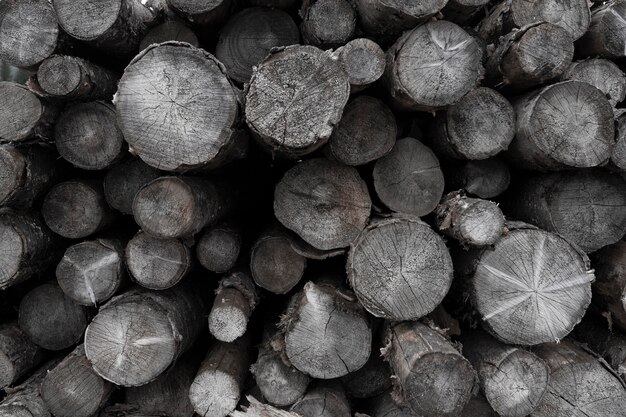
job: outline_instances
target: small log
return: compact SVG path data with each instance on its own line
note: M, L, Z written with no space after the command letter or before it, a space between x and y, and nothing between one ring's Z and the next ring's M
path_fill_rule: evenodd
M59 116L54 128L55 144L60 155L74 166L86 170L99 170L106 169L122 158L126 148L123 136L116 122L116 112L113 106L102 101L83 103L71 105L65 108Z
M221 279L217 290L212 308L208 317L208 325L210 333L219 341L230 343L243 336L246 332L249 319L259 301L255 286L248 273L244 271L236 271Z
M423 216L433 211L441 199L444 188L444 177L437 158L433 152L419 141L412 138L404 138L397 141L390 153L377 160L373 169L373 176L374 188L381 202L390 209L396 212L419 216Z
M103 238L83 242L70 246L56 268L56 275L59 286L68 297L78 304L86 306L96 306L100 305L112 297L126 283L127 277L124 262L124 248L125 242L120 239L112 239Z
M453 23L445 21L430 21L402 35L387 52L387 68L384 78L395 105L407 110L430 111L442 108L454 103L477 86L483 72L482 62L483 52L477 40L461 28Z
M445 110L437 114L431 134L431 143L434 150L450 158L479 160L486 159L506 150L513 139L515 132L515 113L512 106L506 98L494 90L482 86L473 90Z
M195 25L208 27L211 26L216 26L223 22L231 13L233 9L236 5L236 1L232 0L217 0L208 2L204 0L166 0L168 7L181 17Z
M200 264L208 270L217 273L226 273L234 267L241 251L242 243L242 230L236 225L229 222L222 222L205 229L200 236L195 248L197 258ZM252 272L254 277L254 270Z
M57 18L55 11L49 2L44 0L6 0L0 8L0 60L20 68L28 68L35 67L55 52L58 46L60 35Z
M329 379L341 377L362 367L366 363L371 351L372 332L367 315L356 299L351 291L342 289L333 283L321 282L317 284L309 281L301 291L294 296L282 321L285 332L285 352L292 366L314 378Z
M596 280L593 285L594 293L594 304L597 309L609 316L611 322L626 331L626 306L623 301L626 296L626 241L622 240L603 248L592 255L592 260L594 269L596 276Z
M300 39L298 28L290 15L281 10L257 7L245 9L233 16L221 30L216 49L215 55L223 63L230 78L241 83L249 82L253 72L253 68L262 62L269 55L271 48L298 44Z
M517 129L515 138L511 144L508 154L510 162L515 166L523 169L552 170L593 167L605 164L610 158L615 139L612 107L602 92L591 85L581 81L564 81L536 90L516 99L513 103L517 117Z
M626 182L617 175L598 170L536 175L526 180L514 197L515 201L510 201L510 213L518 218L550 231L560 234L589 253L620 240L626 232Z
M241 407L243 411L234 411L228 415L232 417L302 417L295 413L288 411L276 408L268 404L262 404L252 396L248 396L247 399L250 405L246 407Z
M216 342L207 354L196 375L189 392L189 397L197 414L202 417L224 417L234 411L239 401L250 362L248 341L246 337L238 339L235 343Z
M85 348L86 354L95 371L106 380L125 387L144 385L154 380L176 361L181 355L191 347L202 328L203 305L199 297L191 289L184 286L178 286L171 289L156 292L138 288L134 288L112 299L101 308L87 329L85 335Z
M453 278L452 261L443 239L432 230L427 224L416 218L400 217L393 217L374 222L363 232L350 248L346 268L348 279L362 305L374 316L396 321L417 319L433 311L449 290Z
M310 389L304 396L291 406L290 411L295 413L303 417L352 417L351 407L340 384L327 383L325 384L320 384Z
M253 244L250 255L250 271L256 285L269 291L275 294L285 294L292 290L300 281L304 273L307 263L306 258L293 249L290 237L283 230L277 229L273 229L262 233Z
M588 314L574 330L573 333L575 339L585 344L596 353L604 358L614 371L623 379L626 377L626 334L615 328L611 330L608 325L612 323Z
M611 156L610 167L621 172L626 173L626 112L625 112L616 117L616 142Z
M396 398L415 414L426 417L446 417L457 416L469 401L475 381L475 372L470 364L439 331L434 330L419 322L407 322L388 326L385 337L387 346L385 354L396 377Z
M485 333L478 331L465 336L461 339L463 344L463 353L477 371L481 389L490 405L502 417L524 417L532 413L541 401L548 388L549 376L549 370L545 362L531 352L515 347L505 345Z
M104 179L103 188L105 197L108 204L113 208L125 214L132 214L132 204L135 196L140 189L145 185L160 176L159 171L145 164L138 158L133 158L112 167L107 173Z
M266 147L282 156L297 158L312 152L326 143L330 137L334 126L339 122L350 93L350 86L347 76L341 69L338 59L330 52L325 52L313 46L290 46L273 51L257 68L252 77L247 91L245 116L248 126ZM301 95L302 91L311 92Z
M75 239L87 237L112 225L115 215L106 202L104 197L101 183L91 180L76 179L57 184L48 192L44 199L41 211L47 226L54 232L66 238Z
M158 11L144 6L141 0L109 0L100 2L96 5L88 0L51 0L56 12L59 24L66 33L74 38L110 53L118 55L130 55L136 53L140 40L150 26L158 20Z
M236 91L225 75L224 67L211 55L205 51L187 44L174 42L148 46L130 62L121 78L115 100L119 125L127 141L137 155L150 166L165 170L186 170L207 165L229 146L234 136L234 128L238 114L238 99Z
M391 370L388 363L384 362L379 349L373 347L370 357L364 366L357 370L348 374L341 378L342 384L346 392L347 396L353 399L361 399L372 398L380 395L391 387Z
M84 346L81 344L66 357L44 377L40 389L41 397L53 416L58 417L91 417L105 404L114 389L113 385L95 373L85 355Z
M505 231L505 221L503 213L496 203L486 200L473 198L469 198L458 192L453 192L446 195L435 211L437 217L436 222L437 227L440 231L457 240L465 247L476 247L492 245L500 238Z
M44 357L43 350L31 341L26 333L18 326L16 322L10 322L0 325L0 387L5 388L14 384L34 368L41 363Z
M318 158L299 163L288 171L276 186L274 196L274 212L278 220L286 227L295 232L304 240L316 248L324 250L334 249L348 246L366 226L371 208L371 202L366 184L355 169L322 158Z
M623 406L626 402L626 390L621 380L617 376L607 369L606 365L571 342L567 341L563 343L547 343L537 347L535 353L545 361L550 369L550 380L548 390L542 401L532 415L534 417L547 417L585 415L589 416L604 417L624 416L626 413Z
M57 351L68 348L76 344L81 338L88 323L88 313L86 308L75 303L65 295L58 285L50 283L46 283L35 288L26 294L19 305L19 315L18 322L20 327L33 342L44 349Z
M346 106L342 117L338 124L335 128L328 144L328 150L331 158L344 164L353 166L362 165L380 158L390 152L395 143L397 132L396 120L390 108L380 100L373 97L362 95L350 101Z
M384 73L386 62L385 54L381 47L373 41L366 38L358 38L349 42L344 46L338 49L339 61L344 71L348 77L351 87L351 93L355 93L366 88L381 78Z
M40 395L40 386L42 381L51 369L53 369L60 361L60 357L49 361L42 366L20 385L10 389L8 394L0 403L0 417L51 417L51 414Z
M626 77L624 73L615 63L606 59L595 58L573 62L563 74L560 80L576 80L586 82L594 86L603 92L613 107L624 100L626 96Z
M162 238L180 238L192 236L200 232L202 228L222 219L233 205L226 187L209 179L197 177L183 177L165 176L156 179L142 187L135 196L133 203L133 212L135 220L142 230L155 237Z
M609 58L621 58L626 56L626 25L623 23L626 16L626 1L620 0L615 1L610 1L600 5L593 10L589 30L580 38L576 44L577 54L584 57L593 56L599 56Z
M0 104L0 142L23 142L34 137L37 138L47 139L51 137L51 127L57 112L56 107L50 105L39 98L26 87L17 83L0 81L0 95L4 98Z
M155 290L161 290L173 287L185 276L189 273L193 265L191 251L187 244L177 238L156 238L141 231L128 242L125 252L126 265L134 281L143 287Z
M304 43L324 48L335 47L346 44L353 36L355 30L357 17L356 12L349 1L345 0L306 0L302 5L300 12L302 19L300 27Z
M51 150L46 147L37 145L17 147L3 144L0 148L0 206L32 207L35 201L39 200L57 177L56 156Z
M452 189L464 189L467 193L478 197L487 199L496 197L508 189L511 179L511 175L507 164L500 157L493 157L486 160L468 161L461 165L456 164L455 166L445 170L446 176L445 183Z
M177 20L169 20L150 29L145 35L141 41L139 46L139 50L143 50L153 44L158 44L170 41L184 42L196 47L200 47L198 38L192 29L183 23Z

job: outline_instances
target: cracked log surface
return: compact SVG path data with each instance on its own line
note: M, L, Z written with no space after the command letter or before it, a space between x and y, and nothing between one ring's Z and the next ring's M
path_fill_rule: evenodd
M24 86L13 82L0 81L0 95L5 98L0 104L0 142L24 142L34 137L46 139L50 137L51 129L51 125L56 116L57 110L55 106L51 105L38 97Z
M302 18L302 22L300 28L304 42L311 45L327 48L340 46L345 44L352 38L355 31L357 16L352 4L346 0L307 0L303 2L300 12Z
M616 64L609 60L600 58L592 58L587 60L577 61L572 63L561 77L562 80L576 80L586 82L594 86L604 93L611 104L614 108L619 103L623 101L626 96L626 77L624 73Z

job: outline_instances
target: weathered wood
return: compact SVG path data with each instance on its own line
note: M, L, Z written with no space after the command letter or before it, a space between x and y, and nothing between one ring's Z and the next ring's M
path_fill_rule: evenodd
M623 330L626 330L626 306L624 302L626 298L626 241L622 240L603 248L592 255L593 266L596 274L596 280L593 285L594 293L594 303L596 308L604 313L608 313L612 323L618 326Z
M415 414L426 417L457 416L469 401L476 376L471 365L440 332L418 322L405 322L389 326L385 337L387 345L385 355L390 364L395 376L395 397Z
M438 305L449 290L453 277L452 260L443 240L425 223L416 218L393 217L375 222L367 228L351 246L346 266L349 281L362 305L375 316L397 321L417 319L431 312Z
M446 21L431 21L403 34L387 52L387 66L384 80L395 104L407 110L429 111L445 107L454 103L477 86L483 72L482 62L483 52L477 40L457 25Z
M500 416L507 417L524 417L532 413L541 401L548 388L549 376L549 369L544 361L532 353L523 349L503 344L485 333L479 331L464 335L461 340L463 344L463 353L477 371L481 389L489 403Z
M178 358L191 347L203 327L203 305L197 294L190 288L183 286L178 286L171 289L156 292L138 288L134 288L112 299L102 307L87 328L85 335L85 346L86 354L95 371L105 379L121 386L137 386L146 384L154 380L166 370Z
M238 339L235 343L216 342L208 352L197 373L189 391L189 397L197 414L202 417L224 417L234 411L239 401L250 362L248 341L246 337Z
M458 240L462 246L477 247L491 245L497 241L505 231L505 221L503 213L496 203L486 200L467 197L460 192L453 192L446 195L435 211L437 228L442 232Z
M145 185L160 176L159 171L142 162L139 158L131 158L111 168L107 173L104 179L103 188L104 193L107 203L113 208L125 214L132 214L132 204L135 196L140 189Z
M167 4L171 10L175 12L180 16L195 25L209 27L212 25L217 25L226 19L236 5L236 1L232 0L167 0Z
M308 282L303 289L293 297L282 322L285 333L285 352L291 364L299 370L315 378L330 379L343 376L362 367L366 363L371 351L372 332L368 318L351 291L343 289L333 283L322 282L318 283Z
M374 166L373 173L374 188L378 197L387 207L396 212L419 216L423 216L433 211L441 199L444 188L444 177L437 158L431 150L416 139L410 138L403 138L396 142L390 153L377 160Z
M626 96L626 76L618 66L610 60L598 58L593 58L585 60L573 62L564 73L561 78L563 80L576 80L586 82L594 86L604 93L613 107L623 101Z
M60 358L49 361L43 365L25 381L17 387L12 387L7 395L0 404L0 417L51 417L51 414L40 395L40 386L43 379L51 369L52 369L60 362Z
M537 175L526 180L508 207L508 212L520 219L563 236L589 253L620 240L626 232L626 182L617 175L598 170L590 170Z
M622 172L626 172L626 111L621 114L617 115L615 122L616 130L616 142L611 156L610 165L611 168Z
M307 0L303 2L300 12L302 18L302 22L300 28L304 42L311 45L327 48L343 45L353 36L355 30L357 17L356 12L350 2L346 0Z
M50 105L39 98L24 86L16 83L2 81L0 84L0 95L4 98L0 104L0 142L22 142L32 138L40 138L47 139L51 137L51 127L57 112L56 107Z
M516 99L513 103L517 117L516 136L508 150L509 161L518 168L541 170L553 170L577 168L587 168L605 164L609 159L615 142L612 106L602 92L591 85L581 81L564 81L536 90Z
M252 77L247 91L245 116L248 126L261 142L272 151L281 155L295 158L308 154L325 144L331 136L333 128L339 121L349 96L350 86L347 76L341 69L339 62L331 52L325 52L313 46L290 46L273 51L257 68Z
M91 417L105 404L115 387L95 373L85 355L84 346L81 344L66 357L44 377L40 388L41 398L54 417Z
M626 334L618 329L614 328L609 328L610 321L595 317L588 313L572 333L575 339L586 344L591 349L599 355L602 356L618 375L623 379L626 377Z
M355 399L364 399L378 396L391 387L391 370L388 363L384 362L376 343L374 344L370 357L364 366L357 370L348 374L340 379L348 397Z
M5 388L14 384L38 365L40 364L44 357L43 350L31 341L26 333L18 326L16 322L10 322L0 325L0 387Z
M381 78L384 73L386 61L385 53L379 45L370 39L364 38L359 38L352 40L342 47L337 49L340 64L348 77L351 87L351 93L355 93L366 88Z
M128 281L124 261L124 250L125 242L120 239L100 238L79 243L69 247L56 268L56 277L59 285L65 294L75 302L81 305L90 306L98 306L112 297Z
M299 163L288 171L276 186L274 196L274 211L277 219L286 227L295 232L308 243L319 249L326 250L348 246L366 226L371 208L371 202L366 185L355 169L322 158L318 158Z
M105 201L101 183L94 180L75 179L57 184L48 192L44 199L41 211L47 226L54 232L66 238L77 239L86 237L111 226L116 216Z
M185 170L202 167L216 158L231 143L238 114L238 100L236 91L225 75L225 69L213 56L201 49L179 42L168 42L149 46L133 59L122 76L115 99L119 125L125 138L139 157L149 165L165 170Z
M39 199L57 177L56 156L49 148L37 145L27 146L21 146L1 145L0 150L0 206L32 207L35 201Z
M501 194L509 187L511 176L508 166L501 158L496 156L485 160L468 161L461 165L457 164L453 167L443 170L447 177L445 183L452 189L463 189L470 194L482 198L493 198Z
M615 1L610 1L595 8L592 14L589 29L578 41L576 45L578 55L583 56L600 56L610 58L620 58L626 56L626 24L624 19L626 15L626 1L620 0Z
M306 394L291 407L289 411L294 412L303 417L348 417L352 416L350 403L346 397L342 387L336 383L327 383L323 384L319 384L308 390Z
M280 409L274 407L268 404L262 404L252 396L248 396L247 399L249 401L250 405L246 407L242 407L242 411L233 411L229 416L236 417L298 417L299 415L295 413Z
M232 269L235 265L240 255L242 244L242 231L239 226L232 222L222 222L205 229L200 236L195 247L196 255L199 262L202 266L210 271L217 273L225 273ZM252 273L254 277L254 271Z
M285 11L260 7L245 9L233 16L221 30L216 49L215 55L223 63L230 78L241 83L247 83L252 76L253 68L262 62L269 55L271 48L298 44L300 39L298 28L292 18Z
M494 90L482 86L471 91L457 102L438 114L435 120L431 134L430 142L434 150L452 158L463 159L482 160L493 156L507 149L515 134L515 113L512 106L506 98Z
M220 280L213 305L208 318L208 325L210 333L218 340L224 342L231 342L243 336L246 332L249 319L259 301L255 286L248 272L244 270L240 270L231 273Z
M142 50L153 44L158 44L169 41L185 42L195 47L199 47L199 40L193 30L183 23L177 20L170 20L155 26L148 31L140 42L139 49Z
M80 340L88 323L88 312L86 308L75 303L67 296L63 292L57 284L47 283L35 288L26 294L20 303L18 323L20 327L33 342L44 349L57 351L71 347Z

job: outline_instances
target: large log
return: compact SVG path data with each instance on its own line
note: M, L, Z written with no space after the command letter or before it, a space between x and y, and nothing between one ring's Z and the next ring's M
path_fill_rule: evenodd
M578 41L576 45L578 54L582 56L600 56L610 58L620 58L626 56L626 25L624 19L626 15L626 1L620 0L607 2L594 9L591 19L591 23L587 32Z
M56 155L46 147L37 145L23 146L1 145L0 150L0 206L31 207L51 185L57 176Z
M453 166L448 167L444 170L445 178L445 183L453 190L463 189L468 193L475 196L486 199L495 197L501 194L508 189L511 179L511 175L507 164L501 158L496 156L485 160L468 161L462 164L457 163Z
M140 189L145 185L160 176L159 171L142 162L139 158L131 158L111 168L107 173L104 179L103 188L105 197L108 204L113 208L125 214L132 214L132 204L135 196Z
M42 381L49 371L55 367L60 361L60 357L49 361L43 365L27 379L18 386L11 388L10 392L0 403L0 417L53 417L40 395L40 386Z
M349 0L307 0L303 2L300 14L302 18L302 22L300 28L304 42L311 45L327 48L343 45L353 36L355 30L357 17L356 13Z
M350 403L346 397L342 387L336 383L329 383L321 384L321 383L308 390L306 394L290 407L290 411L295 413L303 417L351 417L352 415Z
M259 301L255 286L248 272L244 270L239 270L231 273L220 280L218 288L215 293L215 297L214 302L208 317L208 325L210 333L218 340L224 342L232 342L241 337L246 333L249 319Z
M344 46L337 49L340 63L344 71L347 75L351 86L351 93L355 93L366 88L381 78L384 73L386 61L385 54L381 47L372 40L365 38L358 38L349 42Z
M626 330L626 304L624 301L626 298L626 241L622 240L603 248L592 255L592 261L596 276L596 280L593 285L594 293L594 304L597 309L609 316L612 323L618 326L623 330Z
M26 333L20 328L16 322L10 322L0 325L0 387L5 388L12 385L26 375L44 359L44 354L42 349L31 341Z
M598 58L593 58L585 60L573 62L563 74L561 80L576 80L586 82L594 86L604 93L609 101L614 107L619 103L623 101L626 96L626 76L618 66L610 60Z
M0 95L5 98L0 104L0 142L22 142L30 139L34 137L37 138L47 139L51 137L51 128L57 113L57 108L40 99L25 86L12 82L0 81Z
M196 244L195 249L197 259L202 266L210 271L217 273L223 273L227 272L233 268L238 260L242 245L242 229L234 223L230 222L222 222L217 224L210 226L202 232ZM254 278L254 271L252 271L253 276Z

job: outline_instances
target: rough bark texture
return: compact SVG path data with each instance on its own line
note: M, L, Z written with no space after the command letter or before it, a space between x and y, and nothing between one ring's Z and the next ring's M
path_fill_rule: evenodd
M517 117L516 135L509 149L509 160L515 166L526 169L544 170L554 170L578 168L587 168L605 164L609 159L615 142L612 106L602 92L591 85L581 81L565 81L539 89L520 97L513 102Z
M300 13L303 20L300 26L300 30L305 43L321 47L334 47L345 44L354 35L357 17L356 12L349 1L345 0L307 0L303 3Z
M210 271L217 273L225 273L232 269L235 265L241 251L242 243L242 232L239 226L234 223L228 222L223 222L209 227L202 232L195 247L196 255L199 262L202 266ZM254 270L252 272L254 277Z
M88 306L98 306L112 297L126 283L127 277L124 260L124 247L126 242L120 239L113 239L101 238L83 242L70 246L57 266L56 273L58 284L66 295L78 304Z
M232 0L167 0L168 6L179 15L194 25L199 25L207 27L221 23L231 12L236 5L236 1Z
M59 362L60 358L53 359L46 363L41 367L19 386L11 388L10 392L3 400L0 404L0 417L53 417L40 395L40 386L42 381L49 371L55 367Z
M426 417L457 416L469 401L476 376L470 364L441 333L419 322L406 322L389 326L386 332L387 347L385 354L395 375L395 397L415 414Z
M592 257L593 265L595 269L596 280L593 286L594 290L594 303L597 309L605 313L608 313L612 323L618 326L623 330L626 330L626 241L619 241L596 252Z
M381 47L373 41L366 38L359 38L351 41L337 50L342 68L348 77L351 87L351 92L354 93L364 89L382 77L385 69L386 59L385 54Z
M350 405L340 385L331 383L320 384L308 390L308 392L291 407L290 411L298 414L303 417L349 417L352 415Z
M355 399L363 399L375 397L381 394L391 387L391 371L388 363L384 362L376 343L374 344L370 357L365 365L359 369L341 378L341 381L348 397Z
M337 57L330 52L325 52L313 46L292 46L273 51L257 68L252 77L247 91L245 112L247 124L264 145L272 151L284 156L296 158L308 154L325 144L331 136L334 127L339 121L350 94L350 85L346 74L342 71Z
M43 359L44 355L42 349L32 342L24 331L18 326L16 322L10 322L0 325L0 387L4 388L14 384L38 365Z
M586 82L594 86L604 93L611 105L615 107L619 103L623 101L626 96L626 77L624 73L615 63L606 59L596 58L592 58L586 60L573 62L561 77L562 80L576 80Z
M51 125L57 113L57 109L40 99L26 87L17 83L0 81L0 95L4 98L0 104L0 142L22 142L34 137L46 139L50 137L51 129Z
M609 328L610 321L587 315L578 326L574 329L573 334L576 340L584 343L595 352L604 358L614 371L623 379L626 377L626 334L622 331L616 328Z
M292 230L308 243L319 249L326 250L339 248L348 246L366 226L371 208L371 200L365 183L354 168L348 167L320 158L299 163L288 171L276 186L274 196L274 211L277 219L286 227Z
M143 38L140 43L139 49L142 50L153 44L158 44L169 41L185 42L195 47L199 47L199 41L194 31L178 20L169 20L150 29Z
M245 9L233 16L221 30L216 49L216 57L223 63L230 78L241 83L249 82L253 72L253 68L262 62L269 55L271 48L292 45L299 43L300 37L297 26L291 17L284 11L259 7Z
M433 311L449 290L453 278L452 261L443 239L432 230L427 224L416 218L402 217L393 217L375 222L364 231L350 249L346 266L349 281L362 305L375 316L397 321L417 319Z
M56 156L48 147L36 145L18 147L4 144L0 149L0 206L27 207L32 207L34 202L39 199L57 177Z
M85 332L85 346L86 354L96 372L105 379L121 386L139 386L153 381L160 375L191 346L203 327L203 308L201 300L189 287L178 286L170 289L157 292L136 288L114 298L102 307Z
M452 189L463 189L469 194L482 198L493 198L499 195L508 189L511 179L511 175L507 164L501 158L496 156L485 160L469 161L446 170L446 184Z
M626 22L624 18L626 15L626 1L619 0L617 1L611 1L599 6L593 12L589 29L578 41L576 45L578 54L582 56L600 56L610 58L620 58L626 56Z
M236 91L226 77L223 65L207 52L184 43L168 42L162 44L149 46L133 59L124 72L114 101L118 112L118 122L126 140L143 161L150 165L163 170L183 170L202 167L216 158L231 142L238 113L238 100Z
M232 273L221 279L218 287L213 305L208 318L208 325L210 333L218 340L224 342L232 342L241 337L246 333L249 319L259 300L254 283L250 277L248 272L241 270Z
M88 313L86 308L75 303L65 295L57 284L47 283L33 289L25 295L20 304L18 322L20 327L34 343L45 349L57 351L71 347L80 340L88 323Z
M145 164L138 158L132 158L115 166L108 171L104 179L103 187L106 200L111 207L125 214L132 214L132 204L135 196L140 189L145 185L160 176L159 171Z
M282 322L285 332L285 352L292 365L301 371L315 378L330 379L343 376L362 367L366 363L371 351L372 332L368 318L351 291L345 290L331 283L322 282L317 284L309 281L300 292L294 296Z

